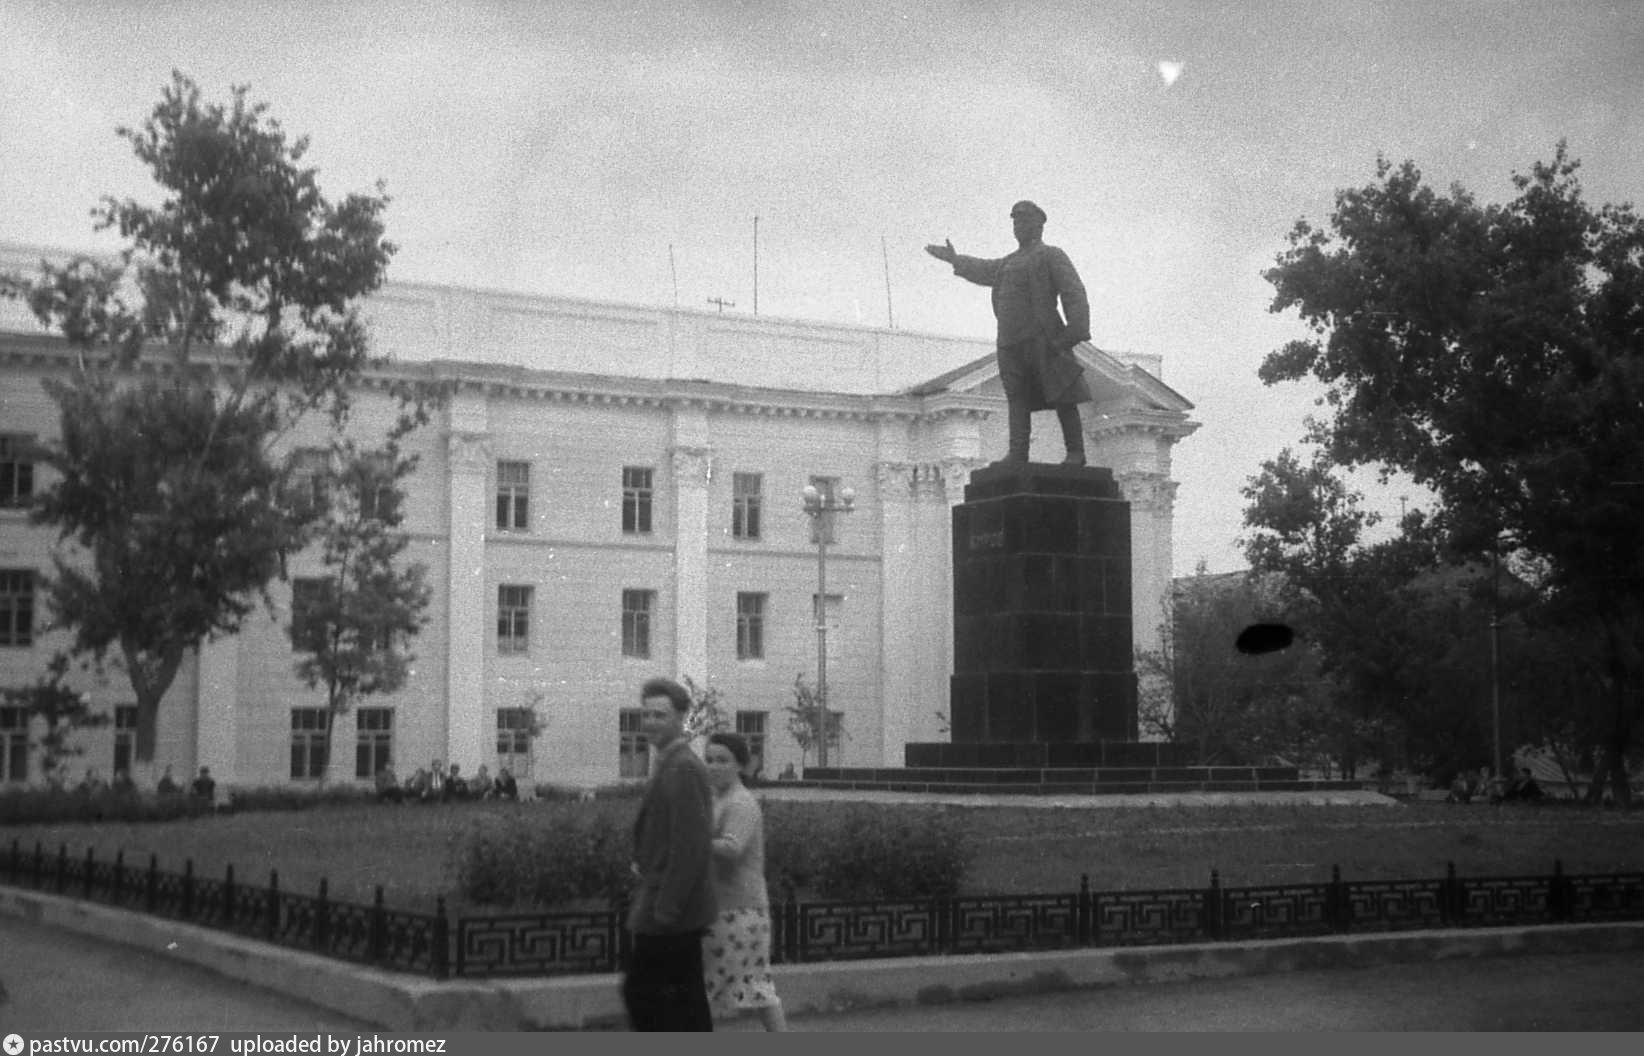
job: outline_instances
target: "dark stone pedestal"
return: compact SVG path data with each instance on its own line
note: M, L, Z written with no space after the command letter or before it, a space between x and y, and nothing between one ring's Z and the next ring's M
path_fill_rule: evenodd
M1108 469L1030 464L996 464L974 472L963 503L952 512L955 640L955 673L950 682L951 732L953 743L1045 743L1133 741L1137 738L1136 686L1132 658L1130 511Z

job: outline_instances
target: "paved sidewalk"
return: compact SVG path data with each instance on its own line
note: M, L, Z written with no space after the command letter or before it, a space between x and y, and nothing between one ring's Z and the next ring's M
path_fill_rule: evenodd
M769 783L754 789L758 798L776 801L838 802L864 802L919 805L936 804L973 807L1013 807L1059 809L1113 809L1145 807L1308 806L1340 806L1399 807L1397 799L1371 790L1171 793L1141 793L1124 795L936 793L832 789L808 787L785 788L781 783Z

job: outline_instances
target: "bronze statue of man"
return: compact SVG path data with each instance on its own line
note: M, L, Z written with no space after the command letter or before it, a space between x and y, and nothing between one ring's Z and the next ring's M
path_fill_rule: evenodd
M1019 249L1000 259L983 259L957 254L951 242L926 246L927 253L952 265L957 276L992 289L992 302L998 325L997 358L1008 405L1008 452L1003 462L1027 462L1033 410L1055 409L1062 429L1066 450L1065 465L1084 466L1085 457L1079 404L1093 399L1072 348L1090 338L1089 307L1086 293L1075 268L1064 250L1043 244L1042 233L1047 216L1035 203L1026 200L1015 203L1010 214Z

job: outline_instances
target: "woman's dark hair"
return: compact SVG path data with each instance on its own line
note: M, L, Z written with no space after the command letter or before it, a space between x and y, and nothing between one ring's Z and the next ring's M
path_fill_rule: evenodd
M747 741L742 735L731 732L715 732L709 736L708 741L710 745L716 744L724 747L731 753L737 762L743 781L747 780L746 770L751 760L751 755Z

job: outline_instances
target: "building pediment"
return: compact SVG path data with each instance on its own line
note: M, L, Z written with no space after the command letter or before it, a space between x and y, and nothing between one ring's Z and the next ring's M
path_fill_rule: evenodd
M1158 357L1130 356L1103 351L1087 341L1074 348L1074 354L1083 367L1095 404L1107 412L1122 411L1142 414L1159 413L1180 416L1193 409L1193 404L1158 378L1144 363L1157 368ZM1004 398L995 354L991 352L950 371L908 388L905 394L928 398L940 394L958 394Z

